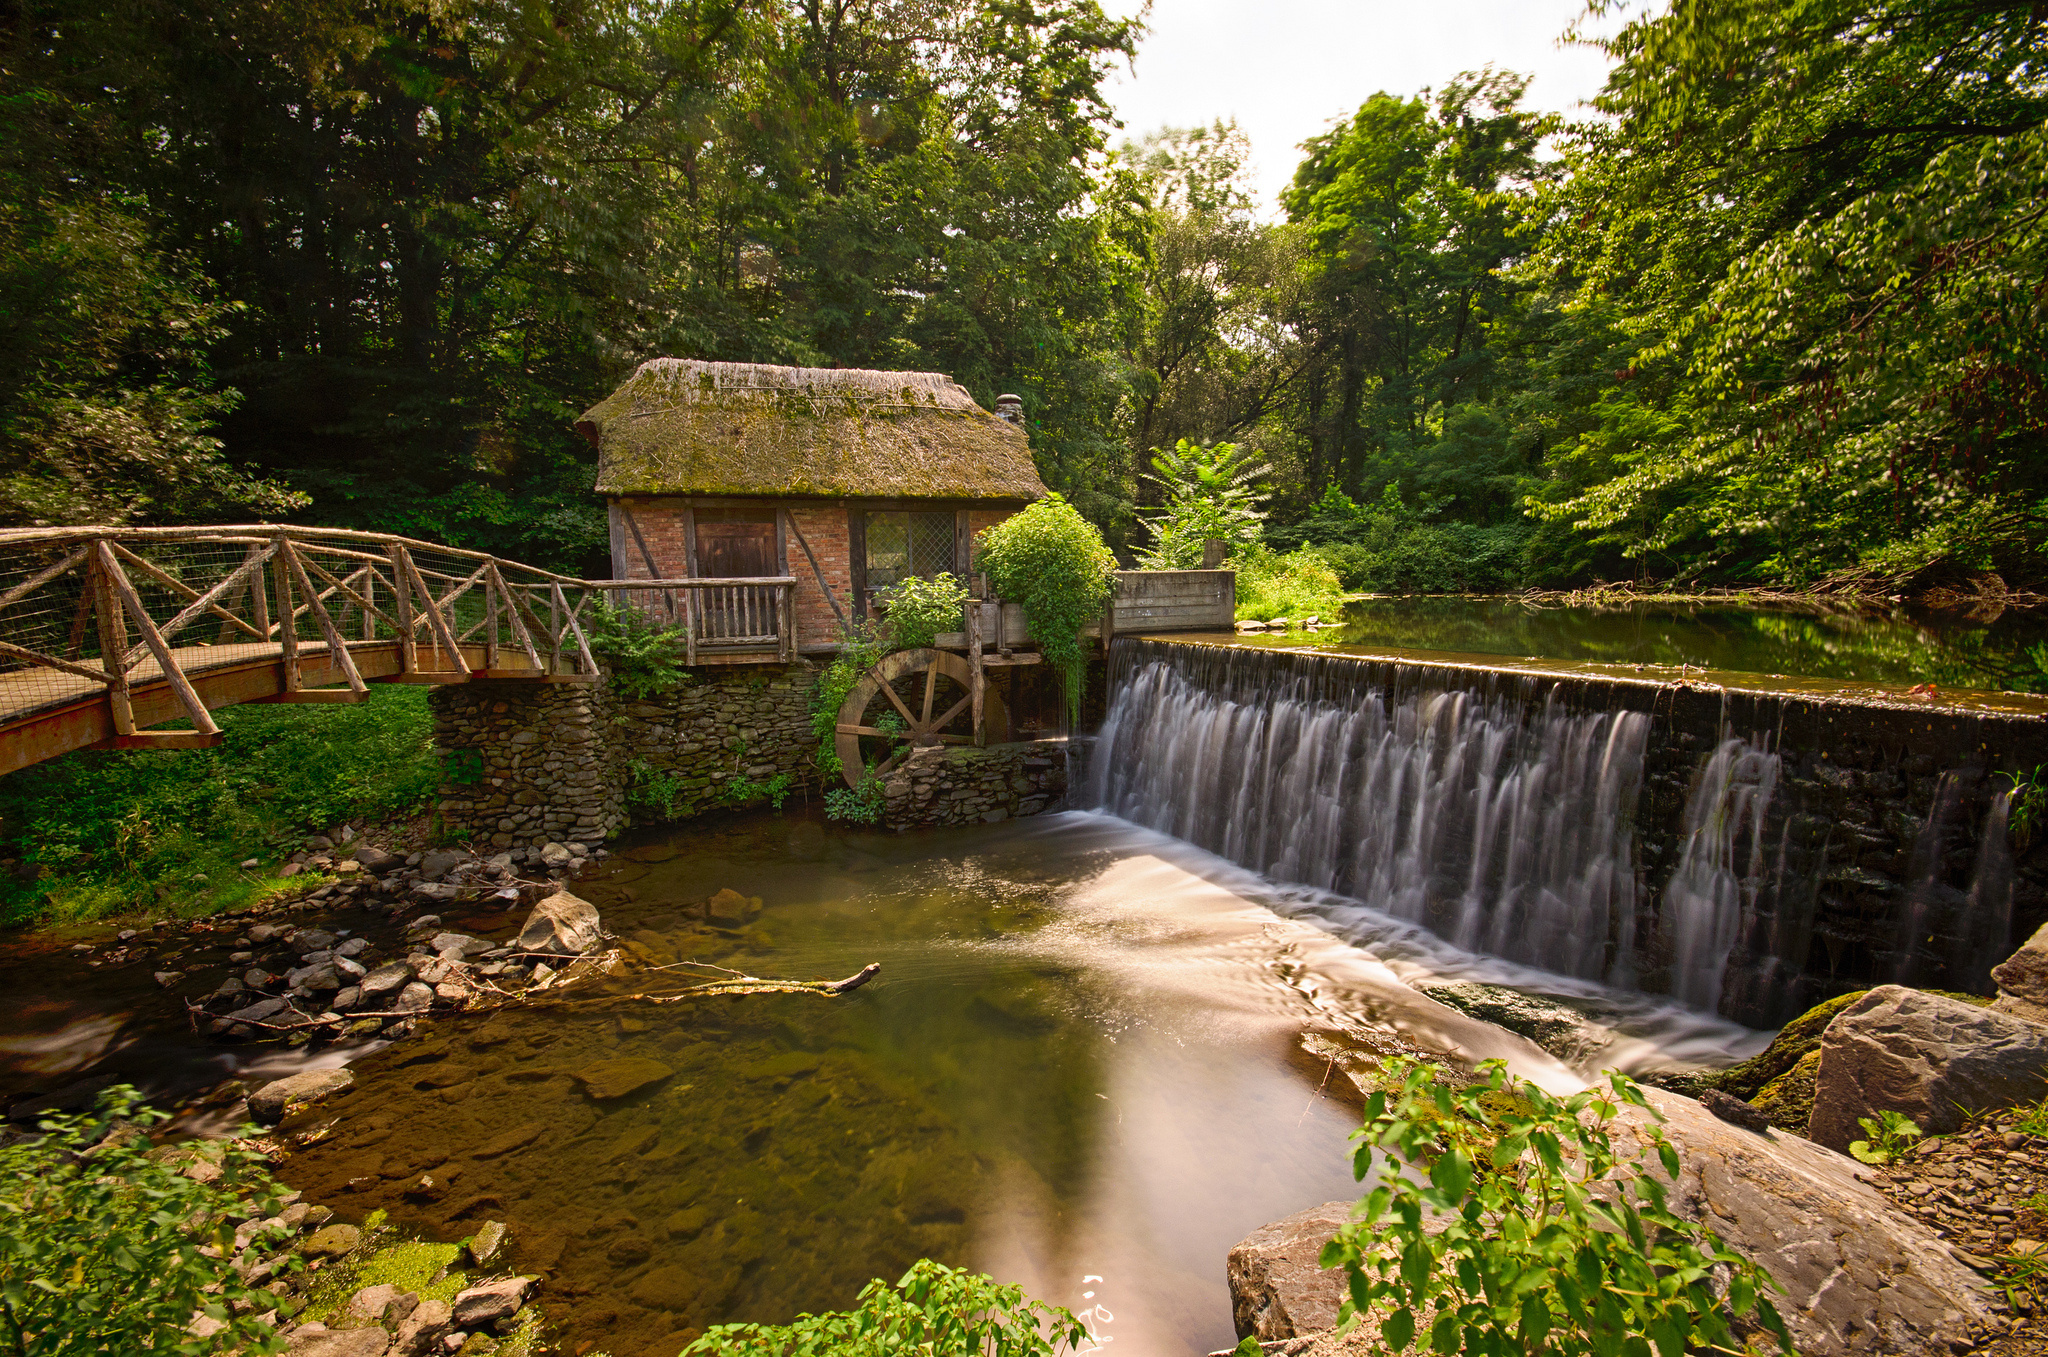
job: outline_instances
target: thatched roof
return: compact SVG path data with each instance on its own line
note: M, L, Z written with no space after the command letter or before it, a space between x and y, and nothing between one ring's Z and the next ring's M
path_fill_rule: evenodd
M585 413L576 427L600 450L597 492L608 495L775 495L1027 500L1044 495L1023 430L981 409L963 389L942 374L782 367L663 358L644 363L615 392Z

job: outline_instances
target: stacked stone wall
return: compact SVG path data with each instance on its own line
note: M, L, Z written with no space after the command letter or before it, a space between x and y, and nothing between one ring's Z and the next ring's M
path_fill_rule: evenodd
M806 662L787 666L759 665L707 667L694 671L695 683L645 702L614 699L609 736L635 818L644 821L681 820L715 809L762 803L763 795L735 796L734 783L764 784L786 774L792 789L811 787L818 781L808 699L820 671Z
M884 824L892 829L999 822L1006 819L1033 815L1063 807L1068 780L1067 740L1049 739L977 748L970 746L944 746L912 752L884 782Z

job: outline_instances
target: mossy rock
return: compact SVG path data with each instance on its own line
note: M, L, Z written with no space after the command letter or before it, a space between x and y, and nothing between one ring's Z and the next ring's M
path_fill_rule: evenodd
M1774 1126L1803 1136L1812 1112L1821 1052L1816 1044L1790 1068L1765 1085L1752 1101Z
M1857 991L1829 999L1786 1024L1766 1050L1755 1057L1701 1079L1700 1083L1755 1103L1765 1087L1794 1068L1809 1053L1817 1053L1822 1034L1835 1016L1864 996L1869 991Z

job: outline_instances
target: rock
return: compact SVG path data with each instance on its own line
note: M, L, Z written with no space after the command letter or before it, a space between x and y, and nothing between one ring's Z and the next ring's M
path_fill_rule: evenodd
M308 1071L269 1083L248 1098L249 1114L258 1122L274 1125L296 1108L317 1102L351 1087L355 1076L346 1068Z
M266 942L288 931L285 926L265 924L258 924L250 927L247 931L246 936L252 944L258 944Z
M337 944L333 950L336 957L341 958L357 958L369 947L368 939L358 937L349 939Z
M564 844L549 842L541 848L541 860L544 867L551 869L569 866L572 856Z
M266 990L272 988L277 982L277 977L260 967L252 967L241 977L244 985L251 990Z
M299 968L288 973L285 978L287 986L292 989L318 993L335 991L343 987L344 979L339 969L330 961L323 961L315 965Z
M1866 1138L1858 1123L1884 1109L1904 1114L1928 1134L1944 1134L1960 1127L1966 1109L1973 1111L2037 1102L2048 1092L2048 1027L1937 995L1895 986L1880 986L1832 1019L1822 1039L1808 1139L1844 1152L1851 1141Z
M400 1324L391 1346L392 1357L418 1357L432 1349L438 1348L442 1341L453 1329L452 1309L446 1301L429 1299L424 1301Z
M642 1057L622 1057L596 1062L567 1072L584 1084L586 1093L593 1098L602 1100L622 1097L654 1083L671 1077L675 1071L657 1061Z
M601 937L599 915L593 906L565 889L540 901L534 906L514 944L518 951L579 955L596 946Z
M502 1222L486 1221L466 1244L466 1250L473 1264L479 1267L487 1266L503 1247L507 1236L507 1228Z
M460 897L460 887L454 884L445 882L422 881L415 884L411 889L411 893L416 899L437 904L451 904Z
M532 1283L532 1278L514 1276L471 1287L457 1294L452 1305L453 1322L460 1328L476 1328L513 1315L519 1310Z
M336 1328L354 1328L369 1324L393 1329L412 1314L419 1304L418 1295L388 1283L363 1288L349 1299Z
M314 929L306 929L295 933L291 940L292 944L302 954L330 949L338 939L336 934L324 930Z
M426 1011L432 1006L436 991L423 983L414 982L406 984L391 1003L392 1011L408 1014Z
M444 954L451 950L457 953L457 959L493 950L496 944L464 934L446 932L435 935L429 945L436 954Z
M1235 630L1242 633L1249 633L1262 632L1266 630L1266 624L1262 621L1246 619L1235 622Z
M1704 1108L1718 1119L1754 1132L1765 1132L1772 1123L1766 1113L1748 1102L1716 1089L1705 1090L1699 1101Z
M1305 1335L1334 1327L1346 1291L1343 1271L1320 1269L1319 1251L1350 1219L1354 1203L1336 1200L1258 1228L1229 1251L1226 1267L1234 1322L1239 1336L1269 1341Z
M1992 969L1991 975L2002 993L2032 1005L2048 1007L2048 924L2044 924L2017 950L2006 960Z
M404 866L404 858L364 843L356 846L352 851L352 856L365 870L380 875Z
M1774 1299L1804 1357L1946 1353L1950 1340L1995 1320L1989 1291L1929 1228L1895 1208L1860 1177L1861 1165L1808 1142L1787 1136L1752 1134L1720 1122L1694 1101L1659 1089L1644 1089L1683 1165L1668 1196L1677 1214L1707 1222L1732 1249L1762 1264L1786 1290ZM1286 1337L1333 1318L1343 1297L1344 1274L1314 1266L1319 1243L1347 1220L1351 1204L1338 1201L1256 1231L1230 1254L1229 1275L1239 1332ZM1624 1108L1615 1124L1622 1147L1651 1119L1634 1108Z
M357 1227L345 1224L335 1224L323 1227L309 1236L301 1247L303 1252L310 1258L337 1257L349 1253L361 1244L361 1232Z
M390 1346L390 1335L380 1328L370 1327L352 1330L331 1330L319 1323L309 1323L298 1328L289 1335L284 1350L285 1357L384 1357Z
M387 1000L405 987L413 977L413 969L407 962L395 961L381 966L365 975L357 985L365 1004L375 1004Z
M1702 1083L1755 1103L1764 1087L1790 1070L1809 1054L1818 1051L1822 1035L1835 1016L1861 998L1868 991L1856 991L1829 999L1784 1025L1766 1050L1754 1057L1708 1076ZM1803 1118L1798 1126L1789 1128L1803 1132Z
M535 1121L505 1131L471 1152L472 1157L480 1159L494 1158L524 1147L542 1135L548 1127L546 1122Z
M759 913L763 906L760 897L745 897L730 888L724 888L711 898L705 905L706 917L710 921L730 925L742 925L752 916Z
M443 849L429 850L422 856L418 869L423 880L431 882L438 881L466 860L468 856L460 852Z
M286 1011L288 1004L283 998L269 998L233 1011L226 1015L228 1020L243 1022L265 1022Z

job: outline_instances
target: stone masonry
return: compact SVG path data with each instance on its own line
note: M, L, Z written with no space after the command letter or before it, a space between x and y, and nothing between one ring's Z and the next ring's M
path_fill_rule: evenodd
M602 686L481 681L433 689L435 740L446 756L438 810L448 831L500 849L562 841L598 842L635 821L685 819L712 809L763 803L765 784L784 774L792 791L816 784L808 698L817 670L799 664L704 667L693 672L691 683L651 700L629 700Z
M970 746L942 746L913 753L886 779L883 823L890 829L998 822L1008 818L1034 815L1063 805L1068 778L1066 741L1059 738L975 748Z

